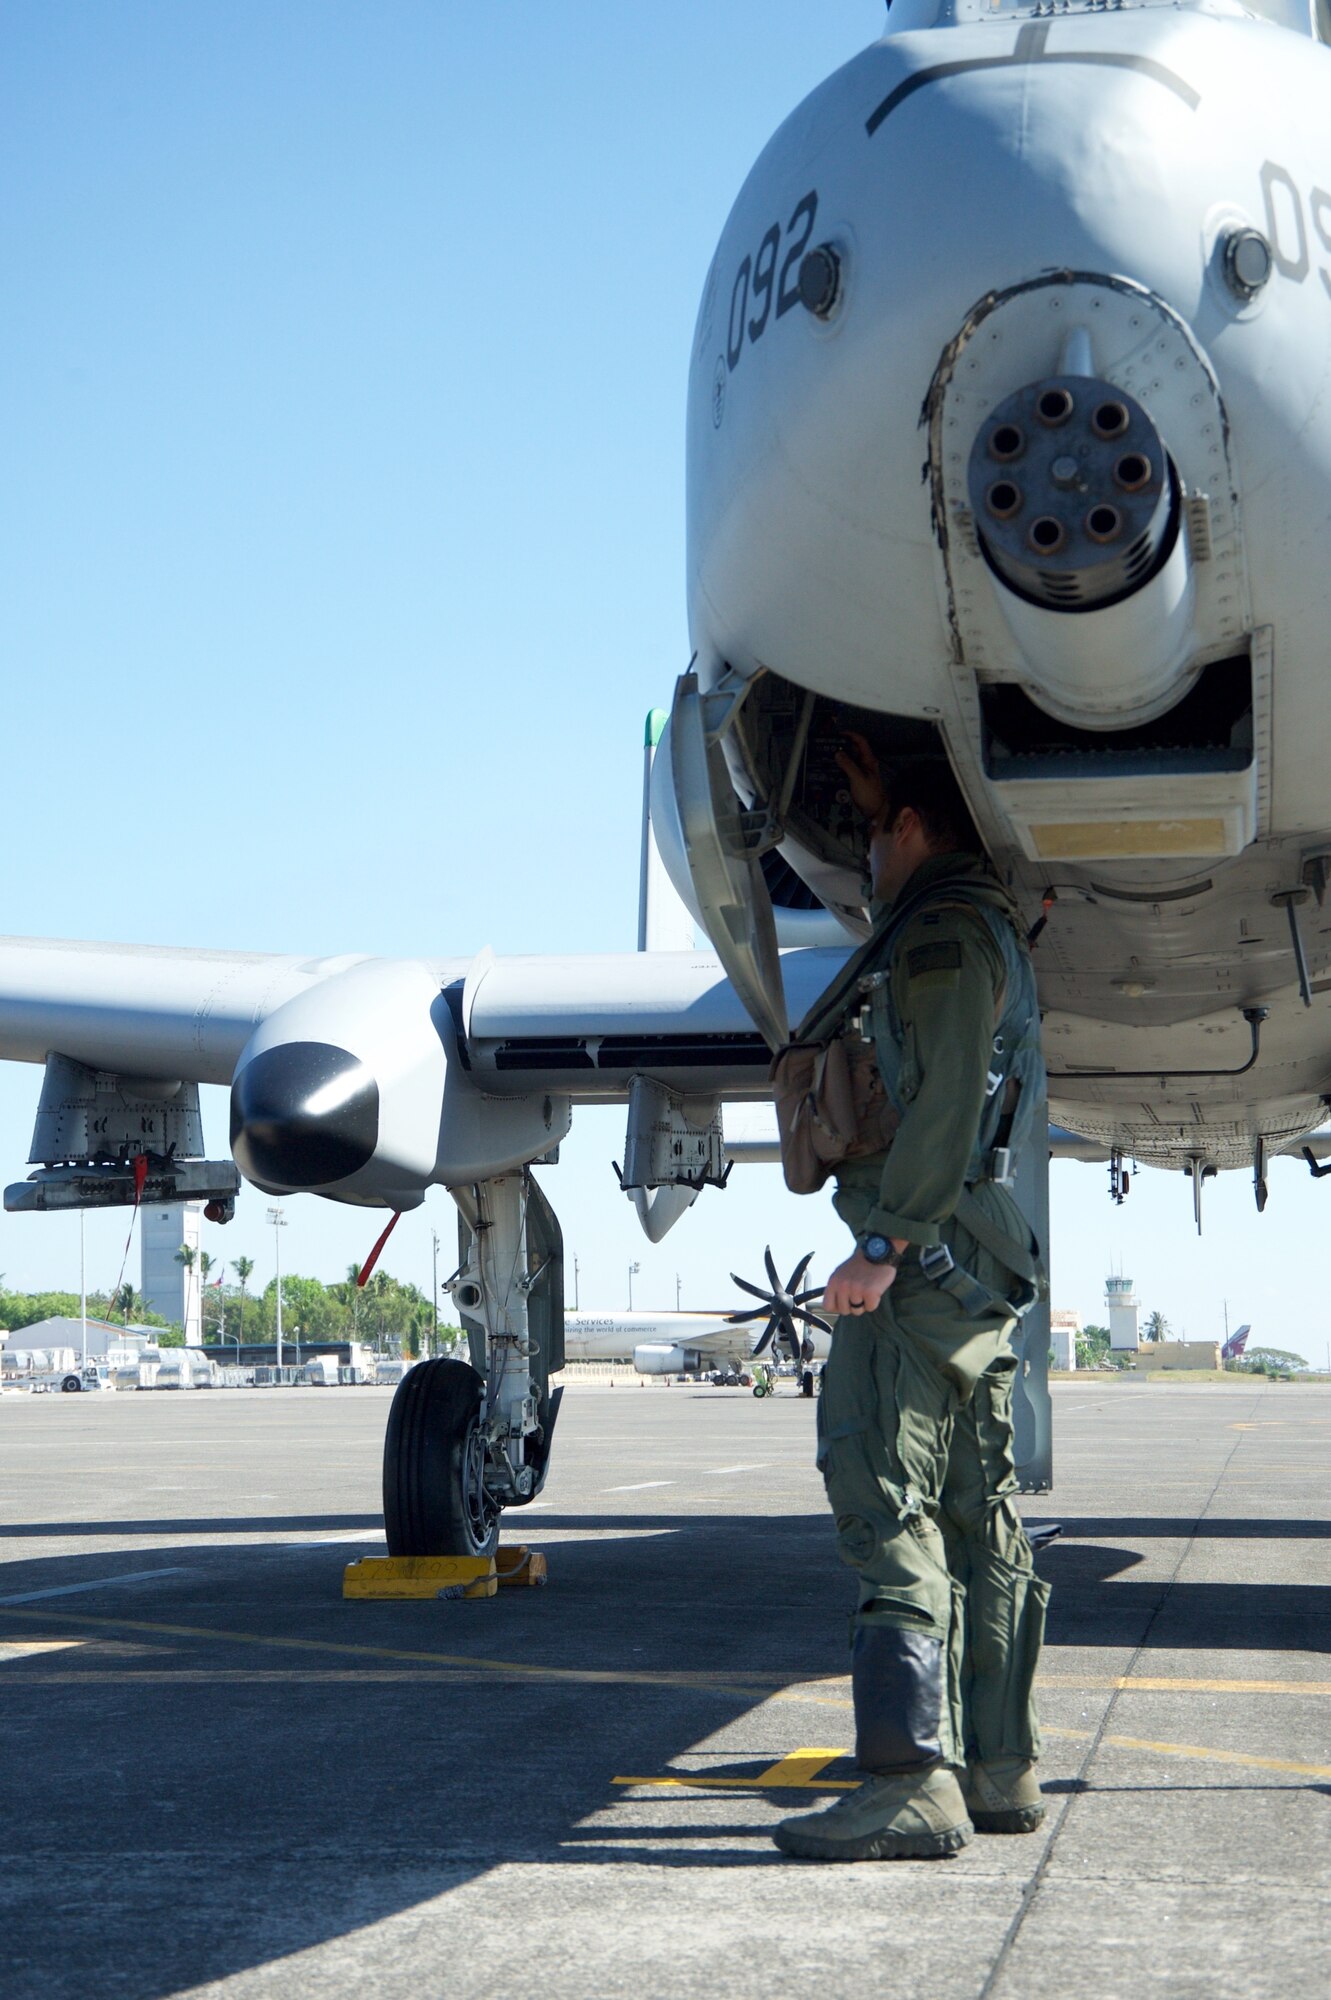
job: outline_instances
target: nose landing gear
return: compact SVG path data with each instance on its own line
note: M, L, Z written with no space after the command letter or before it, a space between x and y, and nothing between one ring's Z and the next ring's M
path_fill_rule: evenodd
M386 1537L390 1556L489 1555L498 1547L500 1511L535 1499L544 1482L562 1389L549 1386L564 1360L562 1239L557 1221L537 1182L524 1170L454 1191L461 1215L459 1271L449 1285L470 1341L471 1363L443 1358L420 1363L406 1373L394 1398L385 1439L383 1486Z

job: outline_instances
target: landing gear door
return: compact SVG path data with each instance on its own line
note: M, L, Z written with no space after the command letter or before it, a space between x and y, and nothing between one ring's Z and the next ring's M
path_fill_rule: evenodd
M538 1430L527 1441L527 1462L537 1474L530 1498L539 1492L548 1465L551 1436L563 1388L551 1391L549 1379L563 1368L565 1360L564 1311L564 1262L561 1226L545 1194L528 1170L523 1174L524 1255L530 1288L526 1296L527 1338L532 1349L525 1364L538 1400ZM467 1338L470 1363L484 1379L489 1373L489 1355L484 1321L460 1306L458 1315ZM459 1200L458 1238L460 1270L470 1261L473 1232L465 1201Z
M670 725L671 769L685 853L697 903L710 941L740 999L771 1048L779 1049L790 1039L773 910L760 865L762 853L780 837L763 812L747 812L733 791L721 744L751 684L726 676L713 691L704 692L694 671L678 679Z
M548 1395L548 1377L564 1368L564 1265L562 1231L557 1218L540 1185L529 1174L527 1180L527 1259L529 1272L540 1272L528 1298L529 1337L539 1350L539 1360L533 1357L532 1372Z

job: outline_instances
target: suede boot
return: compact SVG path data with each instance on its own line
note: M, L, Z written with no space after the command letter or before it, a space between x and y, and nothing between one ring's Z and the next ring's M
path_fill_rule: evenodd
M949 1857L971 1839L972 1829L956 1774L942 1762L905 1772L867 1776L861 1785L826 1809L785 1819L773 1831L774 1842L784 1854L826 1862Z
M962 1775L963 1796L975 1831L983 1833L1012 1834L1034 1832L1044 1820L1046 1810L1033 1762L1015 1757L968 1762Z

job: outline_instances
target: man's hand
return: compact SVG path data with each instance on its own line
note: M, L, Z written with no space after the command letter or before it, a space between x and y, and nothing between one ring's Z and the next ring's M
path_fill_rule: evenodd
M836 751L836 761L846 776L853 804L870 821L875 820L885 807L886 800L879 772L878 759L866 738L858 732L846 731L844 737L845 747Z
M824 1289L821 1305L824 1312L833 1315L846 1314L856 1316L875 1309L896 1278L898 1268L892 1263L873 1263L858 1249L833 1271Z

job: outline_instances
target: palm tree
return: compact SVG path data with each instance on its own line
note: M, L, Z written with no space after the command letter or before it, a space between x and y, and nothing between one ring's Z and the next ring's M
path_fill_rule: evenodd
M1167 1341L1172 1330L1168 1321L1160 1311L1155 1310L1148 1317L1143 1330L1145 1338L1152 1343Z
M360 1281L361 1264L352 1262L347 1268L347 1289L352 1309L353 1325L353 1339L358 1345L360 1341L360 1314L361 1292Z
M132 1284L126 1281L120 1287L116 1295L115 1302L117 1309L123 1310L126 1329L129 1325L131 1312L138 1300L138 1296Z
M245 1336L245 1305L247 1284L255 1268L253 1259L243 1256L233 1260L232 1267L240 1283L240 1329L242 1342Z
M200 1249L198 1254L200 1336L202 1341L206 1336L203 1309L203 1292L209 1281L211 1271L216 1261L209 1253Z
M183 1266L187 1274L185 1292L183 1319L187 1341L188 1333L190 1295L195 1269L197 1252L193 1246L182 1243L175 1254L175 1260ZM201 1317L201 1298L200 1300L200 1319Z

